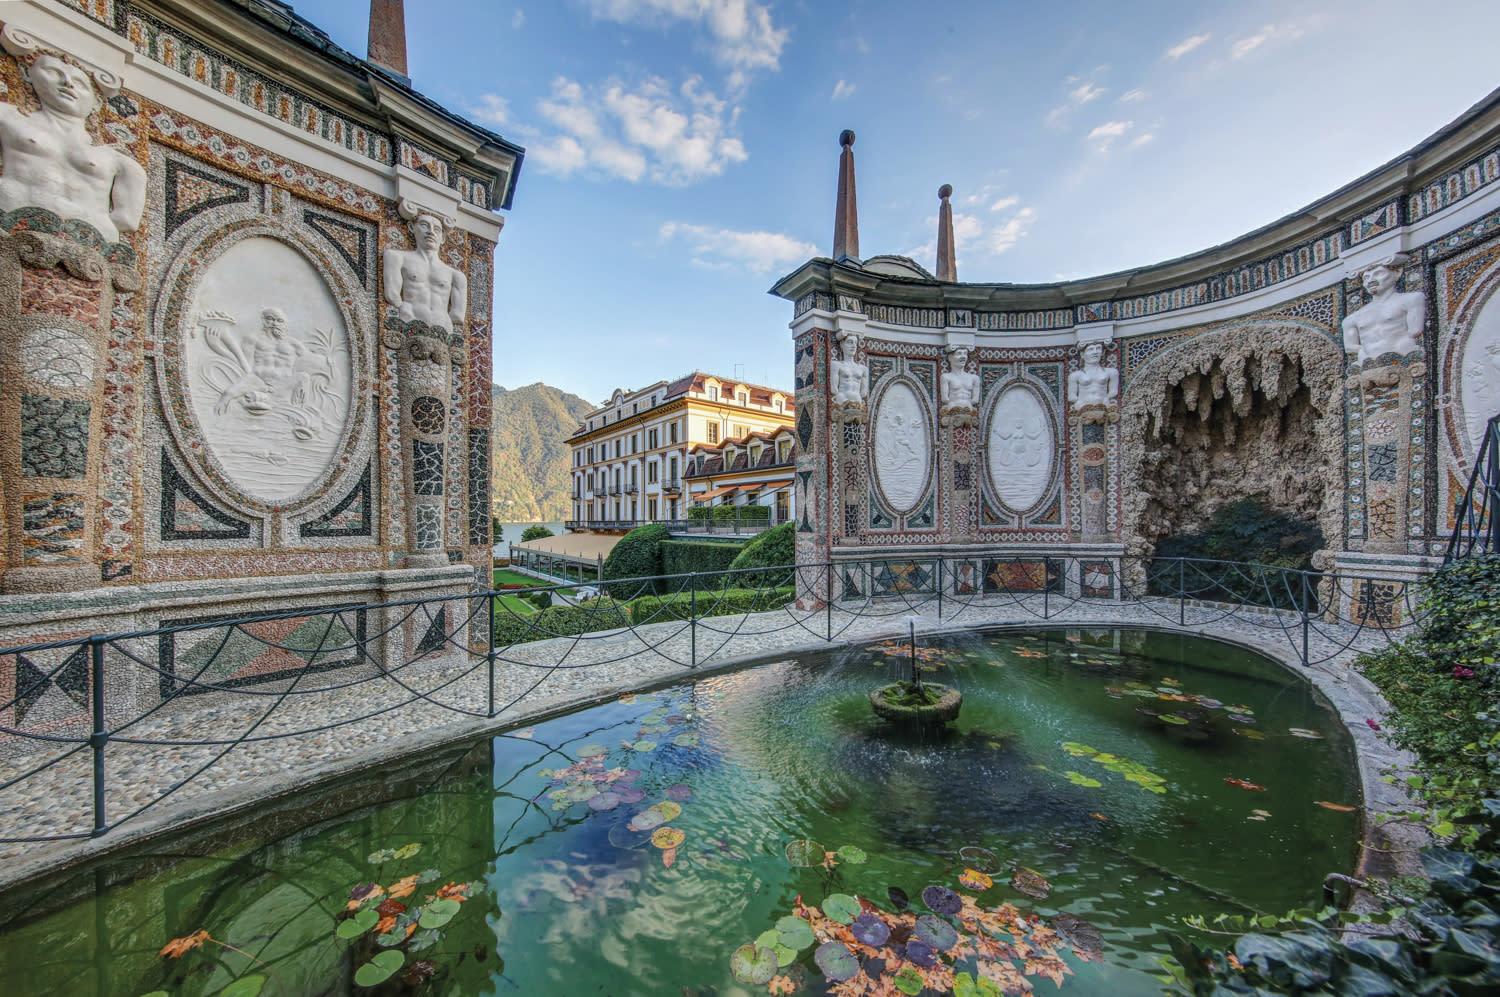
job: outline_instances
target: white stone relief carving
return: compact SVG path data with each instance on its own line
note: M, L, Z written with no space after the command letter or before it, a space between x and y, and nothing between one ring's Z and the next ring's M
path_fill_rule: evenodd
M1102 366L1104 346L1094 341L1083 348L1083 368L1070 374L1067 383L1067 395L1070 409L1079 414L1082 423L1118 422L1118 372L1115 368Z
M924 494L931 454L928 433L921 404L911 385L897 380L882 395L873 430L873 451L876 477L883 494L897 512L904 513L911 511Z
M212 452L231 479L248 494L271 503L288 501L319 479L330 466L343 435L350 408L352 372L347 328L333 297L312 264L286 244L267 237L253 237L232 246L208 268L197 291L198 312L183 347L185 377L194 415Z
M1007 507L1020 511L1028 510L1041 501L1050 482L1055 441L1045 409L1035 393L1018 385L1012 385L1003 392L990 417L987 454L991 483L995 493Z
M830 362L830 386L832 394L832 411L836 422L863 422L866 414L869 389L869 374L867 366L857 360L858 336L852 332L844 332L838 336L843 359Z
M76 219L93 226L107 242L119 241L120 233L138 229L145 203L146 175L136 160L110 147L93 144L85 123L100 102L89 73L52 54L37 54L27 73L41 106L38 111L24 115L16 105L0 103L0 212L39 207L66 219Z
M399 206L400 213L407 221L417 247L413 250L387 250L384 255L383 293L387 303L397 308L399 319L405 322L418 321L450 333L464 322L467 310L467 278L441 259L440 250L457 221L417 207L403 199Z
M1344 318L1342 326L1346 354L1355 354L1358 364L1369 365L1390 354L1404 357L1420 350L1426 315L1425 296L1421 291L1399 292L1395 290L1401 268L1407 261L1406 255L1398 253L1368 266L1360 274L1363 285L1372 297L1365 305Z
M1465 342L1460 369L1459 398L1471 454L1476 453L1489 419L1500 413L1500 292L1492 296L1479 312Z
M42 326L25 333L20 350L22 371L26 378L43 386L67 389L87 388L92 382L95 366L94 351L86 337L67 329Z
M981 391L981 383L978 375L968 372L966 368L969 350L961 346L952 348L949 355L949 372L942 374L941 383L943 403L939 421L945 426L971 426L977 423L977 408Z

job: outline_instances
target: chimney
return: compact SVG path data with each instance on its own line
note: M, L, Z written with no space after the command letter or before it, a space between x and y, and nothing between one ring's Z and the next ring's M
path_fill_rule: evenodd
M859 262L859 244L854 165L852 150L856 134L851 130L845 129L839 139L842 150L840 155L833 251L832 256L835 261L850 259Z
M390 72L409 84L404 17L404 0L371 0L368 47L368 61Z
M941 201L937 242L936 276L939 281L957 282L952 208L949 200L952 194L952 186L944 183L939 189L938 194Z

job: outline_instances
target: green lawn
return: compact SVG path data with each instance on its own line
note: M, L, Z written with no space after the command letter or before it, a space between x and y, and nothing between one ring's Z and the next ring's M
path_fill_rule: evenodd
M499 604L519 616L527 616L538 612L537 608L529 601L519 596L502 594L496 597ZM497 605L497 612L501 611Z
M504 569L494 569L493 574L493 584L497 587L504 584L517 584L527 586L541 586L549 584L536 578Z

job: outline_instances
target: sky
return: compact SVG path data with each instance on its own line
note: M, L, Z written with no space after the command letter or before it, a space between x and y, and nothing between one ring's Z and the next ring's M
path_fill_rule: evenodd
M1138 267L1209 248L1288 215L1408 150L1500 85L1493 49L1500 32L1500 5L1488 0L1318 2L1314 0L969 2L890 0L409 0L406 7L410 75L415 89L528 149L496 255L494 382L510 388L541 381L600 403L617 387L634 388L699 369L784 388L792 384L791 304L766 293L778 278L831 249L840 130L855 130L861 254L903 253L934 269L938 186L953 184L959 278L968 281L1051 282ZM367 51L365 0L299 0L294 8L356 55Z

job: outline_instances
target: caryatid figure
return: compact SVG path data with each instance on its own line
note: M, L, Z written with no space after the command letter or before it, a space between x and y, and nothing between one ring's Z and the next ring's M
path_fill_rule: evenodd
M1371 298L1365 305L1349 315L1342 322L1346 354L1354 354L1360 366L1366 366L1389 354L1405 357L1420 350L1426 315L1425 296L1421 291L1399 292L1395 290L1401 268L1407 261L1407 255L1398 253L1370 265L1360 272L1362 283Z
M831 362L830 367L830 377L832 393L832 407L839 422L862 422L869 392L869 372L867 367L856 360L859 343L857 333L845 332L838 336L844 359Z
M1104 345L1094 341L1083 348L1083 368L1068 375L1067 396L1070 408L1079 415L1083 423L1117 421L1118 370L1102 365Z
M940 420L944 426L958 426L973 425L977 424L977 409L981 386L980 376L966 371L969 350L959 345L951 350L949 356L950 370L942 375L941 381L942 395L942 406Z
M420 209L403 200L399 208L412 233L416 246L414 250L387 250L384 254L384 297L387 302L398 309L398 316L402 322L419 321L433 328L450 333L464 322L467 311L467 281L464 275L441 259L440 251L454 222L433 212Z
M0 212L30 207L45 209L65 220L79 220L95 228L106 242L118 242L121 233L138 229L145 204L146 175L136 160L108 146L95 145L87 131L87 119L100 103L88 72L46 52L36 57L29 68L29 79L42 107L32 114L24 114L13 104L0 104Z

